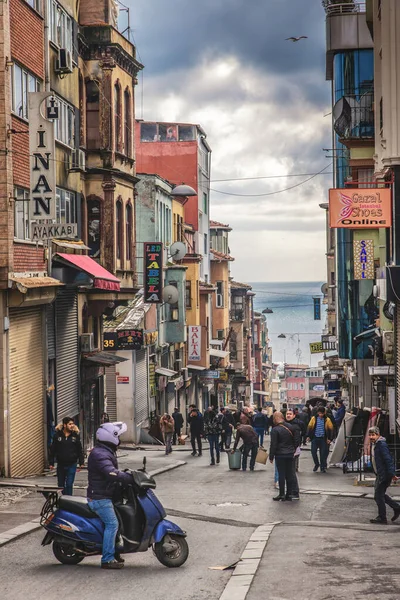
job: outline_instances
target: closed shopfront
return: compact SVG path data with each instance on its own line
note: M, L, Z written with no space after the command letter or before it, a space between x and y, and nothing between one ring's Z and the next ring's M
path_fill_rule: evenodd
M76 290L64 289L58 293L56 301L56 334L57 338L56 357L56 392L57 404L56 413L58 423L65 416L75 417L79 412L79 355L78 332L78 309L77 294Z
M396 417L397 429L400 434L400 303L396 302L395 317L394 323L395 341L395 352L396 362L395 366L396 384Z
M43 314L42 306L23 309L10 309L9 347L10 375L10 471L11 477L42 473L44 466L45 436L44 425L44 383ZM32 435L27 435L28 428Z
M149 410L149 393L148 370L148 358L147 349L136 350L135 394L135 416L136 426L144 426L148 424Z
M117 407L116 384L116 369L115 365L105 368L106 382L106 389L107 403L105 409L109 416L111 422L117 421Z

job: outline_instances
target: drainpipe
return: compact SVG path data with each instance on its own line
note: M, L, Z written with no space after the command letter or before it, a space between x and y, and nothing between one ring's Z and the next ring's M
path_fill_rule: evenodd
M50 63L49 40L49 18L50 16L48 12L48 4L47 0L43 0L44 14L44 61L45 83L45 91L50 91Z

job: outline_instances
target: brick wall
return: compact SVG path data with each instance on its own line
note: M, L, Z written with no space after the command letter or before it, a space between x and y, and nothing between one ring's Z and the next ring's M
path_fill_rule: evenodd
M29 188L30 184L29 161L29 137L28 133L18 133L11 136L12 148L13 176L14 185L23 186L21 187ZM29 128L28 123L21 121L19 118L12 116L12 128L17 132L27 132Z
M20 63L42 79L44 79L44 23L42 17L37 13L23 0L10 0L10 18L11 50L12 58Z
M14 273L22 273L32 271L38 271L42 272L47 270L46 262L44 260L44 248L42 247L37 248L34 245L14 243Z

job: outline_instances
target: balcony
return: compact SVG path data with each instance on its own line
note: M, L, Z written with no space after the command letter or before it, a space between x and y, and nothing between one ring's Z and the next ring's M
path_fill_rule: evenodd
M336 133L344 144L346 140L362 140L374 138L374 94L372 90L368 90L363 93L356 95L343 92L343 96L337 101L333 109L333 126Z
M350 0L346 1L334 0L323 0L322 4L325 9L327 15L329 16L345 14L362 12L366 12L366 1Z
M244 310L242 309L234 309L230 311L230 321L236 321L240 322L244 321Z

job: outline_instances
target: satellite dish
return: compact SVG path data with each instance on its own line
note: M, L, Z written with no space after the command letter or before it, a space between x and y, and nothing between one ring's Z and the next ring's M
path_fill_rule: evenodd
M324 296L326 296L328 293L328 285L329 284L325 283L321 286L321 291Z
M178 290L175 286L171 285L166 285L163 289L162 295L164 302L173 305L171 304L176 304L178 301L179 295Z
M173 243L170 247L170 257L175 261L182 260L186 254L187 252L186 245L182 242L178 241Z

